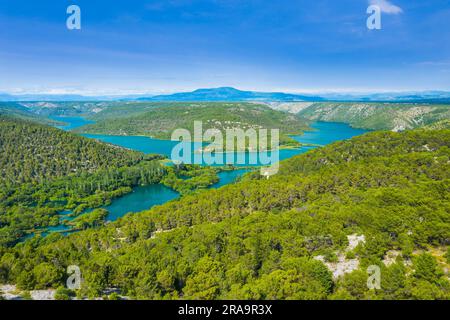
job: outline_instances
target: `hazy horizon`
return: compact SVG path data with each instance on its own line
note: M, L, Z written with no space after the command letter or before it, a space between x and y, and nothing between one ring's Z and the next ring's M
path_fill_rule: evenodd
M206 87L190 89L168 90L157 92L136 92L120 91L120 93L114 92L116 93L104 92L58 90L42 91L12 92L0 91L0 94L15 96L31 96L35 95L62 96L69 96L102 97L115 97L138 96L148 96L169 95L179 93L188 93L200 90L213 90L223 88L232 88L241 91L247 91L265 93L281 93L299 95L321 96L334 95L345 95L356 96L363 95L394 94L398 95L407 94L434 93L432 92L450 94L450 90L436 90L432 89L426 90L386 90L356 91L322 90L298 91L287 91L280 89L267 90L267 91L256 89L246 89L229 86L219 86L221 87L208 88Z

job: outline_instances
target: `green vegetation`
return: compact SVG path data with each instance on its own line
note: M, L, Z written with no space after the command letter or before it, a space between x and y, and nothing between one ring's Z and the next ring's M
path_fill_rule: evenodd
M189 194L209 187L219 181L217 174L219 169L211 167L204 167L197 165L190 165L180 164L173 167L166 168L167 172L161 183L183 195Z
M96 208L110 204L111 200L132 191L132 187L160 182L165 173L158 160L142 160L138 165L116 168L112 167L108 169L101 170L93 174L85 173L59 178L51 182L46 182L38 184L28 183L18 186L6 187L0 191L0 210L2 214L0 218L0 245L11 245L18 241L24 234L38 230L44 227L59 225L59 213L65 210L71 210L75 216L90 208Z
M0 178L0 184L8 186L30 182L37 183L81 172L87 172L91 173L101 169L131 165L136 164L144 158L142 154L82 137L54 128L25 121L15 120L6 117L0 117L0 167L2 171Z
M161 183L173 189L183 195L193 193L199 189L205 189L218 181L217 168L183 165L172 167L165 167L160 164L162 157L138 153L84 138L56 129L28 122L4 118L0 123L1 148L3 171L0 194L0 246L10 246L15 244L28 234L38 234L46 231L48 227L63 224L75 230L81 230L102 226L107 213L103 208L84 213L90 209L109 205L112 199L128 194L136 186ZM72 216L78 216L69 222L65 221L61 222L63 211L70 211ZM50 145L45 144L50 141Z
M208 190L186 195L180 199L138 214L129 215L99 228L84 231L65 237L56 234L42 239L38 237L10 248L0 248L0 282L17 284L23 290L45 287L57 287L64 283L66 266L75 264L80 267L84 280L79 296L98 297L108 288L120 288L121 294L137 298L158 299L219 299L450 299L450 283L442 268L449 266L444 258L450 239L450 198L450 131L413 130L401 133L376 132L311 151L283 162L279 174L267 180L252 172L241 182L215 190ZM359 268L335 280L324 263L314 258L321 253L331 261L348 246L347 236L355 233L365 235L365 243L358 245L348 258L358 258ZM370 265L380 265L382 272L381 289L368 290L366 269ZM389 250L401 252L395 262L388 266L382 261ZM173 171L176 182L182 173ZM196 177L195 167L188 176Z
M108 213L108 211L104 209L100 208L101 209L95 209L91 212L83 214L77 217L68 223L70 225L74 226L75 229L80 230L84 230L90 228L98 227L104 225L105 219Z
M349 123L352 127L375 130L388 130L399 131L421 127L446 119L447 123L450 116L450 105L416 104L390 103L362 103L358 102L338 103L334 103L324 102L303 106L297 114L301 117L311 120L318 121L341 122Z
M162 107L178 107L186 104L175 103L165 102L145 102L127 101L122 102L111 102L105 103L99 112L94 113L89 116L89 119L96 121L96 122L106 120L112 120L129 117L136 117L142 115L151 110L155 108Z
M423 127L423 129L428 130L437 130L450 129L450 119L445 119L428 125Z
M0 102L0 119L5 118L11 118L20 120L31 121L38 123L52 125L59 124L58 122L51 120L43 116L41 116L32 112L27 108L18 103L12 102Z
M154 103L146 107L140 104L141 108L135 109L133 104L125 106L107 109L93 117L97 122L78 128L75 132L98 134L127 135L140 135L163 139L170 139L173 131L179 128L188 129L193 135L194 129L194 121L203 121L203 132L209 129L216 129L224 134L226 129L240 128L245 131L249 129L280 129L280 145L294 147L300 144L288 136L292 134L301 134L303 130L308 129L307 122L295 115L273 110L267 106L249 103ZM124 112L129 114L123 117Z
M84 138L53 128L20 120L14 120L3 117L0 121L0 148L2 173L0 183L0 246L13 245L29 232L45 231L45 227L59 225L59 212L70 209L75 215L83 213L86 209L99 207L109 204L112 199L130 192L132 187L160 182L165 172L159 161L162 157L145 155Z
M73 291L62 286L58 288L55 293L55 300L70 300L71 298L71 297L75 296L75 295Z

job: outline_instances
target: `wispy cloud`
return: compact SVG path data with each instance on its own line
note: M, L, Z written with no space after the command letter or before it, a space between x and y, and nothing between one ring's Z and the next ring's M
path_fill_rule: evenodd
M439 67L446 66L450 66L450 60L443 60L439 61L423 61L416 64L416 65L421 66L435 66Z
M387 14L399 14L403 12L403 9L387 0L369 0L369 4L374 5L376 5L380 7L381 11Z

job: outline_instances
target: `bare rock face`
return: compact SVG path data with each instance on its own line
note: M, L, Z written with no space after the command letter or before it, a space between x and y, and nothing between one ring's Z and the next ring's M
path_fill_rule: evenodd
M9 300L21 300L22 298L20 294L19 294L15 285L0 285L0 294L4 299Z
M309 107L314 104L311 102L269 102L271 103L267 103L267 105L275 110L283 111L288 112L294 114L296 114L305 109Z
M347 248L346 247L346 251L351 251L355 249L360 243L365 243L365 236L363 235L358 236L357 234L352 234L354 235L348 235L347 237L349 244Z
M18 288L14 285L0 285L0 296L7 300L22 300L24 299L22 295L24 293L17 289ZM34 290L30 291L30 295L33 301L34 300L55 300L55 294L56 290L52 289L47 289L49 290Z
M55 300L55 290L51 289L47 289L49 290L36 290L30 291L30 294L33 300Z
M344 252L335 252L338 258L338 262L326 262L324 256L320 255L313 258L324 263L327 268L331 271L333 275L333 279L336 279L346 274L358 269L360 263L358 258L351 259L347 259L345 253L353 250L361 243L365 243L365 235L359 235L355 234L347 236L349 244L347 248L346 248Z
M333 278L334 279L336 279L342 276L347 273L350 273L355 270L359 268L359 259L355 258L356 259L346 259L345 254L344 256L342 253L338 254L338 262L325 262L324 257L320 255L313 258L320 261L324 263L327 268L332 272Z
M387 266L389 266L395 263L398 256L402 256L401 252L397 250L391 250L387 252L383 259L383 263Z

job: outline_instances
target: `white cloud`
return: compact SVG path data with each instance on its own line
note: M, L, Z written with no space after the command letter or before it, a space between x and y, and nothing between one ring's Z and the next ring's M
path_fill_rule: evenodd
M380 7L381 11L387 14L399 14L403 12L403 9L387 0L369 0L369 4L372 5L376 5Z

